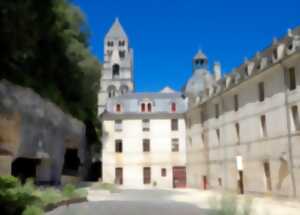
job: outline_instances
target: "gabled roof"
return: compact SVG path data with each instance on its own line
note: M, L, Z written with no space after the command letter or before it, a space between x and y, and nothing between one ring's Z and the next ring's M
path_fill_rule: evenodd
M110 29L106 35L105 39L116 39L120 38L127 39L127 36L121 24L120 23L118 18L116 18L113 24Z

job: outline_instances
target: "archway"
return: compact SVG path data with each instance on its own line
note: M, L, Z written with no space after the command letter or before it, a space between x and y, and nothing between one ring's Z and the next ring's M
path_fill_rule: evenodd
M35 159L29 158L19 157L21 158L16 158L12 163L12 169L11 174L14 176L19 178L22 183L25 183L28 178L36 178L36 167L40 162L40 160L39 159Z

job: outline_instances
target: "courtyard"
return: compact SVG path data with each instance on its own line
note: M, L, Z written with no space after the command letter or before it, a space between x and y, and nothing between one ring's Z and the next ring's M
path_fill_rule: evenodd
M78 215L82 214L93 215L97 214L98 215L141 215L139 214L148 215L160 214L167 215L178 215L182 214L193 215L210 214L211 210L211 205L212 199L220 197L220 192L205 191L201 191L193 189L160 190L158 189L138 190L130 189L122 189L121 192L103 195L100 191L98 198L94 195L92 199L88 202L80 203L61 207L47 213L49 215L63 215L67 214ZM300 206L299 202L292 200L286 200L263 197L251 196L253 200L252 206L254 214L261 215L269 214L276 215L294 215L299 214ZM246 196L238 196L239 201Z

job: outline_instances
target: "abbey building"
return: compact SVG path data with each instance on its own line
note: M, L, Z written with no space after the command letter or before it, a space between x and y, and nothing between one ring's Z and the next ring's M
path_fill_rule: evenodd
M213 63L211 72L208 58L200 50L193 59L193 71L190 79L186 82L183 92L177 92L167 87L158 92L150 93L134 93L132 53L128 39L120 23L117 19L105 38L105 61L99 96L99 111L103 125L102 143L103 181L115 183L130 187L158 187L162 188L191 187L202 189L211 189L226 190L241 193L255 193L294 197L300 197L300 122L299 118L300 90L300 29L289 30L286 36L273 42L268 48L258 53L251 59L247 59L237 68L223 76L220 62Z

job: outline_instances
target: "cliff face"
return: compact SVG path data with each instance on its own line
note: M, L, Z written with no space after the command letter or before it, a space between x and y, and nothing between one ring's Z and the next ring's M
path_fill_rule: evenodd
M4 80L0 80L0 157L6 156L13 160L20 158L35 159L39 160L36 169L37 180L46 181L60 181L60 176L62 171L66 149L77 149L79 159L82 165L85 159L85 127L83 123L60 110L56 105L49 101L40 97L40 96L30 89L18 86ZM6 169L0 166L0 175L6 173L1 173L1 169Z

